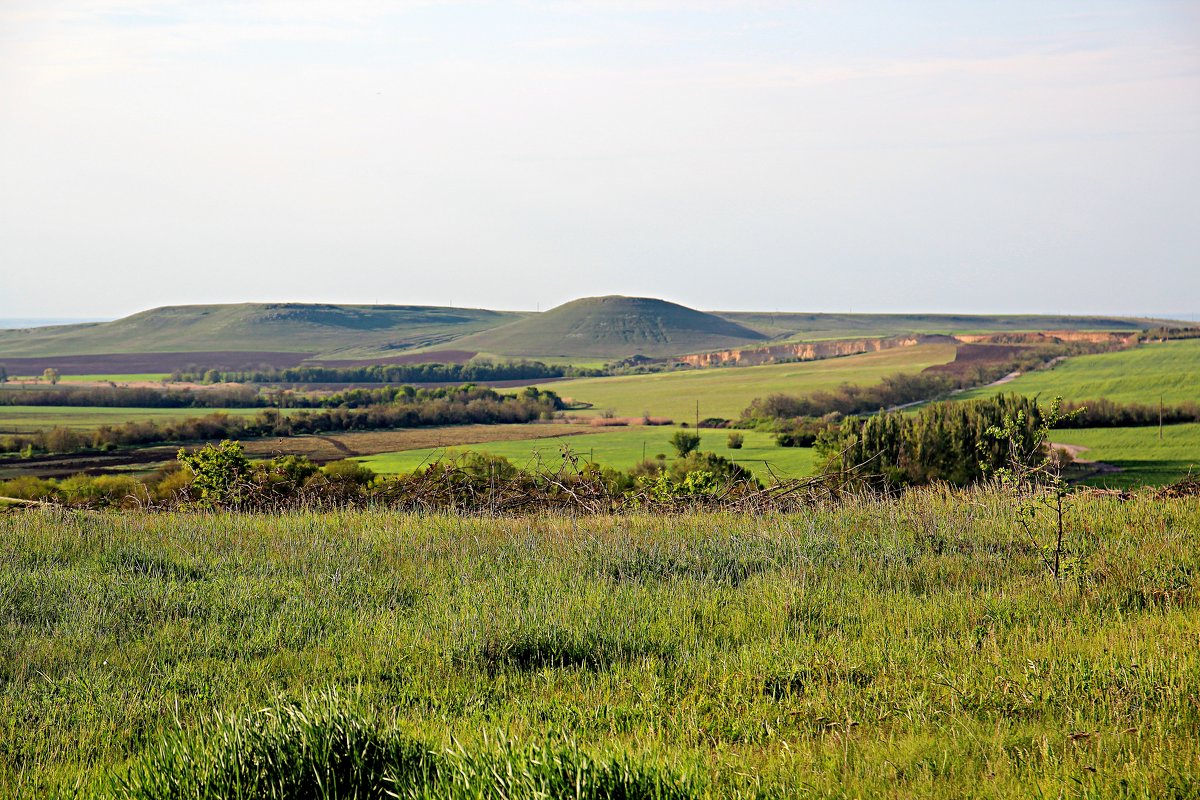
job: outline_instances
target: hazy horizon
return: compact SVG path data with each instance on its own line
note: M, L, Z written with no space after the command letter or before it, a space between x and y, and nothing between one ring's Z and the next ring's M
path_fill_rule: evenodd
M700 309L878 313L1051 314L1171 317L1200 299L1200 7L1180 0L981 4L574 0L542 6L523 3L233 0L9 0L0 14L0 317L25 319L118 317L157 306L260 301L423 305L542 310L581 296L616 294L659 297Z

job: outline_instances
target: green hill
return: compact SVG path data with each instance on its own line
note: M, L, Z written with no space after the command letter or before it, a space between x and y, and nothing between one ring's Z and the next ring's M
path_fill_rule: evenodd
M774 339L793 341L808 341L857 337L885 337L909 334L956 334L1049 331L1135 331L1159 326L1185 324L1157 319L1103 316L1040 315L904 314L879 314L716 311L715 315L766 334Z
M17 330L0 330L0 356L27 357L123 353L180 353L206 351L274 351L312 354L330 358L366 358L421 347L436 346L468 334L503 325L524 316L520 313L427 306L375 306L285 303L169 306L145 311L115 321Z
M768 338L765 334L724 318L659 299L615 296L579 299L499 328L460 339L454 346L510 356L622 358L638 354L649 356L666 356L743 345Z

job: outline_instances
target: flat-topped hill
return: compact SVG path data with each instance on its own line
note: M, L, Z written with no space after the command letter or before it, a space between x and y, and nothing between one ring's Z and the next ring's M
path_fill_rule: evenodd
M632 355L667 356L744 344L767 339L765 334L722 317L659 299L618 296L606 296L579 299L501 327L459 340L458 346L503 355L522 355L552 357L624 358Z
M23 357L126 353L154 353L218 351L281 351L344 358L364 357L441 344L462 336L505 324L522 317L521 313L430 306L305 304L299 303L247 303L223 305L189 305L160 307L108 322L0 331L0 356Z

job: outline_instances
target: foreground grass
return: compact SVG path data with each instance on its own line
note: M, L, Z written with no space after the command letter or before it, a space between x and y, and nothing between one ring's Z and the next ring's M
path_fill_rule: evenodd
M767 796L1076 796L1197 797L1200 772L1200 505L1194 500L1079 498L1069 523L1077 545L1066 584L1054 585L1012 522L1010 504L995 495L924 492L893 503L860 503L788 517L544 518L497 520L405 516L372 512L274 516L9 513L0 517L0 794L171 796L255 795L254 779L282 788L316 780L326 796L393 790L401 796Z
M672 460L676 456L668 440L680 428L673 426L639 426L603 428L598 433L562 434L523 441L498 439L468 445L415 449L381 454L358 460L378 473L402 473L411 471L436 460L451 457L457 452L477 451L503 456L519 467L554 471L561 465L565 446L577 457L622 470L632 468L645 458L652 459L661 454ZM774 434L756 431L735 431L743 436L744 444L740 449L729 449L728 442L729 429L701 429L701 450L712 452L740 463L765 482L771 482L773 477L796 478L812 475L817 471L818 459L813 448L781 448L776 443Z

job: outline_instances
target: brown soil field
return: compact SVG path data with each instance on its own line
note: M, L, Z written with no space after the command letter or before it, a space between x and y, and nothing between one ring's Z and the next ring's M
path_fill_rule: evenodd
M553 424L533 423L529 424L469 425L312 435L275 439L252 440L244 442L247 454L257 458L266 458L286 454L303 454L315 461L322 462L403 450L456 446L495 441L525 440L554 435L571 435L597 432L589 425Z
M470 351L446 349L448 350L427 351L402 355L383 357L366 360L332 360L324 359L307 361L306 363L318 366L335 367L351 367L375 365L433 363L465 363L478 354L477 351Z
M383 364L447 363L466 363L478 352L461 350L439 350L369 359L345 360L311 360L312 353L302 353L267 351L205 351L161 353L94 354L90 355L26 357L0 357L0 363L13 375L36 375L52 367L64 375L168 373L191 366L229 370L251 370L265 367L279 369L306 365L336 367L353 367Z
M949 363L927 367L923 372L936 373L964 374L978 367L1010 362L1032 348L1028 345L988 344L968 344L960 344L956 350L955 359Z
M38 375L47 368L53 368L63 375L167 373L193 365L204 367L234 370L253 369L261 367L284 368L298 366L309 354L266 351L199 351L176 353L140 353L16 358L0 357L0 363L13 375Z

